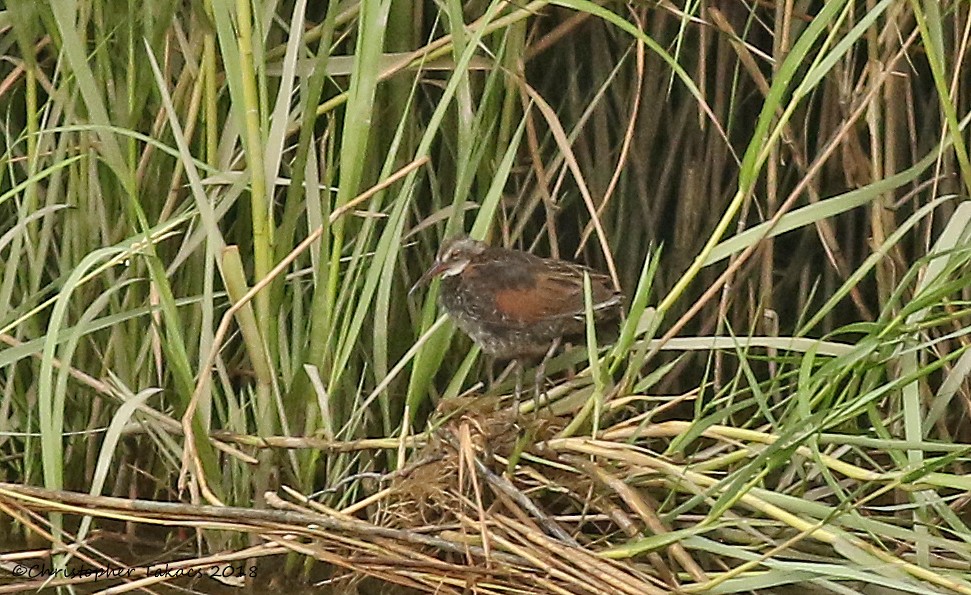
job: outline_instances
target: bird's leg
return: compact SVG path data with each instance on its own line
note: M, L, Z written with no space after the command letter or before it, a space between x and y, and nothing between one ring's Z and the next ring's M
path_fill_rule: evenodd
M518 411L522 393L523 377L523 373L524 371L523 366L520 360L514 359L516 380L515 389L515 406Z
M548 360L552 358L561 343L561 338L554 339L545 355L543 357L536 369L534 381L535 385L534 400L534 413L538 415L541 395L546 397L545 401L548 407L550 406L548 395L546 391L546 364Z
M516 360L511 360L509 365L505 366L502 371L496 379L495 377L495 381L496 385L501 384L507 380L509 376L515 369L516 364Z
M518 421L520 417L520 407L522 395L524 368L522 362L518 359L513 360L515 377L514 407L515 417Z

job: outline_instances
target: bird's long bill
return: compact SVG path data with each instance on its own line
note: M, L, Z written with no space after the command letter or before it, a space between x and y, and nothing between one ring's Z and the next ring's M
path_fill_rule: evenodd
M413 294L418 288L428 283L432 279L446 270L447 266L443 263L436 261L431 268L428 269L410 289L408 293L409 296Z

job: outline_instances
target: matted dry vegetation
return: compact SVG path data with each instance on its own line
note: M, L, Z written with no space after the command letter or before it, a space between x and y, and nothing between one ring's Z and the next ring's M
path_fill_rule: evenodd
M171 582L186 585L173 571L256 562L290 552L331 564L330 576L317 582L348 593L365 575L428 593L621 593L636 594L752 590L764 585L792 583L824 573L852 590L874 581L894 585L923 584L968 593L960 578L929 571L910 556L884 549L879 538L902 541L910 533L889 514L853 514L892 500L911 481L902 473L871 470L797 444L779 445L779 436L714 424L701 432L704 448L685 461L658 452L672 440L694 430L690 421L649 422L649 414L627 417L592 437L559 437L570 419L546 409L537 414L495 408L495 401L471 398L445 402L437 429L408 440L404 465L395 472L363 478L372 494L338 511L285 487L265 497L270 510L177 504L59 492L0 483L0 503L9 514L29 526L42 521L35 513L59 511L65 515L251 535L259 545L202 557L152 561L172 569L166 577L135 571L132 581L104 592L117 593ZM786 471L817 487L808 493L791 478L758 478L773 489L754 485L734 495L725 473L735 465L755 463L779 447L791 461ZM391 448L393 439L335 443L294 440L285 447L352 451ZM88 580L19 581L0 587L1 594L69 584L83 587ZM918 487L927 493L937 493L956 480L930 473ZM75 552L77 562L105 568L106 564L89 543ZM850 497L826 494L820 477L831 473ZM959 544L934 538L935 550L961 549ZM199 579L188 584L207 593L214 583ZM876 581L881 566L893 568L891 577ZM820 436L822 446L840 442L837 436ZM877 461L883 457L879 449L862 448ZM934 562L958 571L943 555ZM843 559L859 563L862 568L846 569Z

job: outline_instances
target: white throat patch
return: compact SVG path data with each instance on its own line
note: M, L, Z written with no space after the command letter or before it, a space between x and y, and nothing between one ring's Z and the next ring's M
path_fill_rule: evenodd
M442 273L442 278L453 276L462 273L469 263L469 260L465 259L461 259L456 261L449 263Z

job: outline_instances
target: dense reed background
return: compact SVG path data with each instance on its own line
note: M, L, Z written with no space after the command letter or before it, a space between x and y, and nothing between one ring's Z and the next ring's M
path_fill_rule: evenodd
M604 592L572 575L545 574L537 559L571 560L581 552L602 577L626 571L632 591L744 592L797 582L835 593L876 585L905 592L971 592L971 532L968 528L969 382L969 142L971 6L963 1L848 0L673 3L446 1L144 2L10 0L0 12L0 467L7 482L47 488L41 509L6 484L0 494L10 539L75 540L91 531L74 511L51 506L62 492L262 509L281 506L268 491L308 494L344 520L439 536L435 543L381 533L383 555L428 564L407 577L349 553L370 535L360 525L331 527L356 537L291 551L324 561L316 570L350 588L362 574L424 590L500 592L503 584L532 584L536 592ZM430 263L442 238L462 230L499 244L582 261L615 275L628 296L628 318L615 347L574 349L551 363L555 422L524 434L494 411L466 407L472 394L509 395L510 383L485 389L487 361L436 311L436 287L409 298L406 291ZM201 523L200 549L239 548L257 534L281 552L269 529ZM435 496L394 474L449 457L444 476L419 475ZM568 549L509 543L511 533L526 535L519 497L541 536ZM491 447L513 472L470 465ZM447 550L457 530L481 549ZM113 505L105 501L85 509L103 523ZM443 401L460 411L443 423Z

